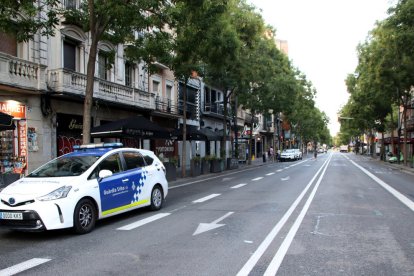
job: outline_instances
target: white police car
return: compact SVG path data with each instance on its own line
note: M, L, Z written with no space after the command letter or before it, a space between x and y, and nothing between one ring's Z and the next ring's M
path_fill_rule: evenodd
M168 191L168 183L165 176L165 167L152 151L132 148L123 148L121 143L88 144L77 148L74 152L66 154L48 162L25 177L4 188L0 193L0 226L18 230L35 231L68 228L73 227L76 232L82 234L90 232L94 228L96 220L108 217L141 207L148 206L153 210L159 210L162 206Z

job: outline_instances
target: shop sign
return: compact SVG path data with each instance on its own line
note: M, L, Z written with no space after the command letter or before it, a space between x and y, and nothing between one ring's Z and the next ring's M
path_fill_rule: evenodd
M18 123L19 141L19 156L27 156L27 138L26 121L24 120L20 120Z
M155 152L157 156L166 157L173 157L177 151L177 143L174 142L174 140L168 140L156 139L155 142Z
M61 114L57 114L58 131L67 131L79 133L82 133L83 125L83 117L78 115Z
M0 112L2 112L12 116L16 119L25 119L26 117L26 107L25 105L21 105L13 101L14 102L0 102Z
M14 165L14 172L16 173L23 174L26 168L27 148L27 125L25 120L20 120L18 123L18 155Z

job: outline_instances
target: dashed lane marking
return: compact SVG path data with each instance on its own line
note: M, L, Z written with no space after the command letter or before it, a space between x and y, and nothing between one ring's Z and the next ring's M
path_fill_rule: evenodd
M131 230L139 227L149 223L165 217L171 214L172 213L161 213L156 215L140 220L135 222L124 226L119 228L116 229L118 230Z
M211 195L201 198L197 200L193 201L193 203L201 203L213 198L222 195L220 194L211 194Z
M245 183L242 183L231 187L231 189L236 189L244 186L248 184Z

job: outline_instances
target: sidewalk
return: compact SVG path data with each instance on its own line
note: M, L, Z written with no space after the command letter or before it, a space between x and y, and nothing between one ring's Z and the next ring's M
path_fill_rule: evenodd
M254 167L261 166L268 164L272 164L268 162L263 162L262 158L255 158L257 159L251 161L251 166L246 163L239 163L239 167L236 169L229 170L225 170L221 172L215 173L202 174L194 177L189 174L187 174L187 176L183 178L178 176L179 174L177 170L177 179L173 181L168 182L170 187L178 186L183 184L185 183L197 181L197 182L206 179L223 175L234 172L246 170L246 169Z
M411 168L409 165L405 166L402 161L400 164L395 163L385 162L381 160L378 158L374 158L370 156L366 156L370 158L370 160L378 161L380 163L392 169L398 170L404 172L414 175L414 168Z

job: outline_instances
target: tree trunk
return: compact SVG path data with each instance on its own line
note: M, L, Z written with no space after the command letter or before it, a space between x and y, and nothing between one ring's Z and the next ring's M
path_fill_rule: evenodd
M187 103L186 105L187 97L187 86L188 78L186 78L184 83L183 100L183 130L182 149L182 160L181 164L182 168L182 177L186 177L186 143L187 139L186 138L187 130L186 126L187 116L186 111L187 113Z
M394 143L394 125L393 112L392 110L390 114L391 118L391 149L392 147L391 153L393 154L395 144Z
M405 166L407 166L408 149L407 144L407 128L406 117L408 104L405 100L404 104L403 113L402 115L404 128L404 143L403 141L404 146L403 155L404 159L403 161Z
M93 103L94 82L95 66L97 51L98 39L92 35L92 42L89 55L87 67L87 80L86 85L84 105L83 116L83 132L82 130L83 138L83 145L91 142L90 132L91 128L91 111Z
M254 117L252 112L252 120L250 126L250 136L248 146L249 147L248 152L248 165L251 165L252 153L252 146L254 145L251 145L253 138L253 119Z
M226 136L227 130L227 108L228 98L230 95L231 94L227 94L227 89L225 89L225 94L223 100L223 135L220 148L221 148L220 155L224 152L224 156L219 156L222 158L225 158L227 153L226 149L227 135Z
M381 150L380 152L381 158L385 163L386 159L385 150L384 132L382 132L381 135L381 141L382 139L381 146Z

